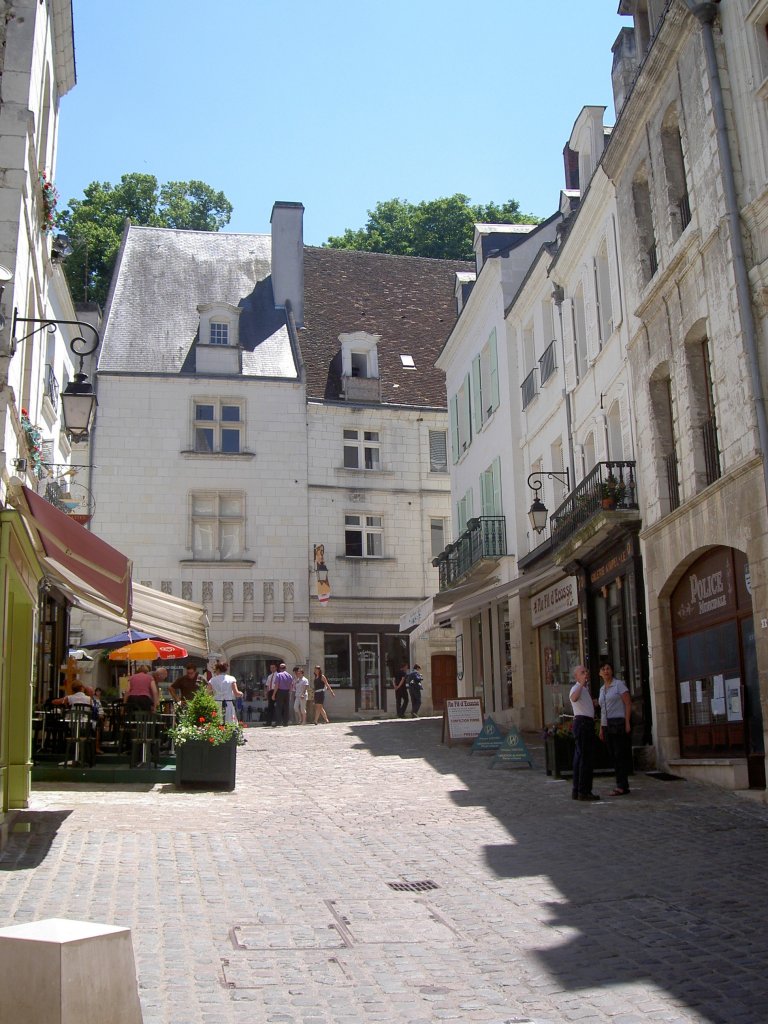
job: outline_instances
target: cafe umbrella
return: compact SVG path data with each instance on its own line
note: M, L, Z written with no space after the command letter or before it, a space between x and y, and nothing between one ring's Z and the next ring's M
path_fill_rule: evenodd
M108 658L112 661L135 661L140 660L153 661L157 659L179 659L187 657L188 652L184 647L165 641L157 639L142 639L115 649L109 653Z

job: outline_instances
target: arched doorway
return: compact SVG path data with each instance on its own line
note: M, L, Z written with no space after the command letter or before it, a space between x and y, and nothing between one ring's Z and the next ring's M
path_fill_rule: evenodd
M747 757L750 788L765 788L765 757L761 705L755 648L753 615L749 566L744 553L732 548L718 547L707 552L690 566L672 593L670 601L675 658L675 675L681 757L703 758Z
M246 695L246 699L250 699L247 694L258 692L262 682L269 673L270 662L278 664L284 659L278 655L257 652L234 656L230 663L230 672L237 679L239 687ZM289 671L294 665L288 665Z

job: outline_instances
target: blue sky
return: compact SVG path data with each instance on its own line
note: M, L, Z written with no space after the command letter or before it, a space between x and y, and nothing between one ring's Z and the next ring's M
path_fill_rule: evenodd
M563 182L562 150L582 105L606 105L606 121L612 124L611 45L627 19L616 16L617 0L479 0L474 4L449 0L219 0L135 0L130 4L99 0L74 0L77 85L62 101L56 182L64 205L94 180L115 182L126 172L153 173L159 181L199 179L224 192L235 208L227 231L267 232L274 200L301 201L305 206L305 242L317 245L348 227L361 227L376 203L396 196L414 202L463 191L474 203L517 199L523 211L545 216L554 211Z

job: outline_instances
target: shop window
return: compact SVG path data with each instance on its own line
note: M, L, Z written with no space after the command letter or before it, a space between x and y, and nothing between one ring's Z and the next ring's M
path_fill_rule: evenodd
M371 431L352 429L343 429L343 463L345 468L352 469L377 470L381 469L380 452L380 437L378 431Z
M351 688L353 684L351 670L351 635L347 633L324 633L324 647L323 670L331 686L335 688Z
M539 629L539 644L543 698L543 716L545 725L557 724L563 715L570 716L572 712L569 697L573 670L581 661L580 654L578 616L576 612L570 612L559 619L544 625Z

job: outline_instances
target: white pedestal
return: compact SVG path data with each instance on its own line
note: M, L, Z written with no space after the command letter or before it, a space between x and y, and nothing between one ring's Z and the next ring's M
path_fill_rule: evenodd
M142 1022L130 929L94 923L56 919L47 920L0 929L0 1020L22 1024L137 1024Z

